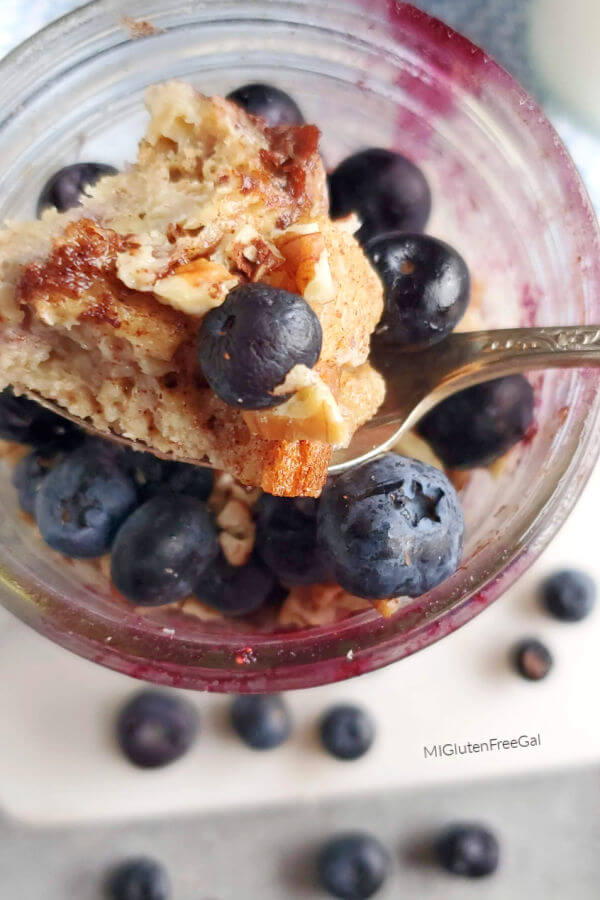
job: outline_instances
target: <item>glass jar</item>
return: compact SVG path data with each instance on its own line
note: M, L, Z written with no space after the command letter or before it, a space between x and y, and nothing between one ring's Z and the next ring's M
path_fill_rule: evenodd
M186 79L204 92L222 94L250 80L271 81L294 95L308 119L321 125L323 155L329 167L360 146L386 146L406 153L423 167L432 184L435 210L428 230L455 245L467 259L474 277L474 300L488 325L593 323L600 321L600 243L597 225L581 181L559 139L535 103L496 63L450 28L408 5L384 0L267 0L204 2L177 0L133 0L127 4L130 20L121 19L121 3L99 0L64 18L27 42L0 63L1 150L0 211L2 218L32 216L41 184L61 165L85 158L121 165L132 158L144 126L143 93L149 84L172 78ZM495 472L476 470L462 493L469 532L462 566L451 579L386 620L374 612L364 612L335 625L284 633L259 634L238 623L207 623L167 609L140 612L116 601L107 583L97 583L50 551L18 513L8 465L0 470L0 600L47 637L92 660L148 681L214 691L270 691L312 686L350 677L395 661L452 632L495 600L538 555L569 514L595 462L599 444L597 375L583 370L536 374L536 426Z

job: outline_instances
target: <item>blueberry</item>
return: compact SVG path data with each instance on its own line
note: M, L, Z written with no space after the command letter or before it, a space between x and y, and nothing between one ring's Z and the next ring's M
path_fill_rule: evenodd
M153 690L145 690L134 696L122 709L117 720L117 738L122 751L129 760L137 766L144 768L162 767L182 757L191 747L197 735L199 726L196 710L186 701L179 697Z
M300 364L312 368L318 360L322 344L322 329L316 314L301 296L260 283L239 285L231 291L222 305L212 310L205 316L200 330L199 347L199 361L208 382L218 396L229 405L245 409L258 409L276 406L287 400L286 396L274 396L273 392L295 365Z
M263 494L256 507L257 517L256 547L258 552L266 564L284 584L291 586L323 583L332 580L331 565L327 557L318 544L317 537L317 521L318 501L308 498L282 498Z
M157 606L173 602L192 593L201 574L218 552L217 532L211 515L206 505L196 498L168 493L162 493L143 504L126 520L117 533L112 551L111 568L112 579L118 590L131 602L138 605Z
M35 517L35 503L38 492L46 476L57 461L58 457L54 454L38 450L33 450L19 461L13 472L12 479L13 486L17 489L19 504L22 510L30 515Z
M427 182L421 170L402 155L385 149L374 148L361 151L345 159L329 177L331 217L335 219L346 216L355 211L363 223L357 235L363 243L376 236L394 231L422 232L431 212L431 193Z
M214 474L212 470L205 467L181 463L172 463L167 476L166 484L171 491L202 500L207 500L212 492L214 485Z
M152 859L144 857L130 859L120 864L111 872L107 881L107 893L110 900L168 900L171 896L171 889L170 880L166 868L160 863Z
M379 840L368 834L358 832L340 835L330 840L321 850L318 857L318 873L321 886L332 896L346 900L364 900L374 895L382 886L388 875L390 867L390 856Z
M344 589L354 595L371 599L389 598L400 595L419 596L439 584L455 571L461 559L464 535L464 519L456 491L442 472L427 464L389 453L349 470L327 484L322 496L318 515L320 540L332 558L335 578Z
M257 559L252 559L244 566L232 566L220 555L200 575L195 590L196 596L204 603L229 616L241 616L255 612L266 604L276 587L276 582L272 574Z
M528 680L536 681L541 680L547 676L553 667L553 659L551 653L543 643L536 639L525 639L518 644L514 651L514 662L517 670L522 676Z
M54 549L74 558L89 558L101 556L109 550L118 528L135 507L137 498L134 483L119 467L112 455L84 444L61 461L47 475L37 493L35 504L35 517L43 538Z
M542 586L542 596L543 602L549 612L557 619L567 622L577 622L585 618L592 610L596 601L596 584L590 576L578 570L564 570L553 575L546 579Z
M488 876L496 871L499 861L499 844L494 834L486 827L475 824L457 824L450 827L439 836L435 846L437 858L442 867L452 874L473 878Z
M44 408L39 404L23 396L15 396L10 388L6 388L0 394L0 439L28 444L38 447L72 448L83 438L82 433L74 424L60 416Z
M39 197L37 208L38 217L45 209L54 207L61 213L79 205L86 188L93 186L104 176L117 174L118 170L109 165L98 163L81 163L73 164L62 168L51 177L44 186Z
M304 118L299 108L293 99L285 92L271 85L259 83L251 83L238 88L227 95L227 99L244 109L249 114L263 117L270 127L285 125L300 125L304 124Z
M326 750L338 759L347 760L355 760L367 753L373 742L375 735L375 727L372 717L363 708L353 705L339 705L334 707L329 711L321 722L320 733L322 742Z
M120 464L130 475L135 482L139 497L142 501L148 499L154 495L158 489L164 487L172 467L174 463L162 460L148 452L141 452L128 449L116 448L120 458Z
M291 733L292 724L288 708L282 698L276 695L248 695L235 698L231 708L231 720L233 727L241 739L250 747L257 750L267 750L275 748L287 740Z
M427 235L395 233L376 238L367 244L366 251L379 274L384 285L385 303L384 313L376 331L376 341L408 349L414 349L434 344L448 335L460 321L468 305L470 293L470 275L464 260L453 248L441 241Z
M469 468L487 465L503 455L525 436L533 421L534 399L533 389L525 377L521 375L513 375L493 380L462 391L442 402L423 418L418 430L446 466L454 468Z

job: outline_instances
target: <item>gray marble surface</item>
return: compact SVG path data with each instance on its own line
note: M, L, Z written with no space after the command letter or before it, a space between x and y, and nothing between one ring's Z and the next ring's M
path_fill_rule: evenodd
M376 900L543 900L593 900L599 896L600 798L600 775L596 770L549 776L364 798L342 803L314 805L199 819L181 819L131 826L80 828L73 830L35 831L0 822L0 897L22 900L100 900L105 867L128 854L151 854L169 865L173 883L173 900L316 900L326 896L315 887L314 860L318 843L339 830L360 828L369 830L387 844L393 859L392 874ZM438 870L431 859L427 847L435 830L456 818L492 822L501 840L501 865L493 878L469 883Z

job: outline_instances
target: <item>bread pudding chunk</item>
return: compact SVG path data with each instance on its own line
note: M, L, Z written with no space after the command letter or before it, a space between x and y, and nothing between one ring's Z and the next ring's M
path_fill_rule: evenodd
M0 237L0 386L46 398L100 429L140 441L159 452L212 465L235 476L241 482L282 496L319 495L325 480L333 447L347 445L354 431L374 414L383 399L383 381L368 363L370 336L382 315L382 285L347 224L329 219L326 177L318 150L319 133L315 125L270 126L224 99L205 97L186 84L174 82L151 87L146 95L150 121L135 164L90 186L80 206L61 213L48 208L37 221L8 223ZM268 294L294 309L296 331L305 337L288 337L284 354L277 346L278 328L271 336L279 367L269 368L268 397L258 402L246 347L233 381L246 402L236 404L201 363L198 338L232 295L249 303ZM261 354L270 351L262 337ZM247 334L251 351L255 335ZM228 316L222 328L233 327Z

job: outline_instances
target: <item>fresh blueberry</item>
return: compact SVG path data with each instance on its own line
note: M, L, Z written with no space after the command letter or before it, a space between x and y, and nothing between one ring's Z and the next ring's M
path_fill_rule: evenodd
M457 824L450 827L440 835L435 845L436 855L441 866L449 872L456 875L472 878L477 878L490 875L496 871L499 861L499 845L496 837L488 828L475 824Z
M130 859L120 864L111 872L107 881L107 893L110 900L168 900L171 896L171 884L166 868L160 863L152 859L144 857Z
M117 174L118 170L109 165L98 163L75 163L61 169L52 176L43 187L38 202L37 211L38 217L47 208L56 208L59 212L63 212L80 204L81 198L87 188L93 186L104 176Z
M285 585L292 586L323 583L332 580L331 565L326 555L317 543L317 521L318 501L308 498L282 498L263 494L256 507L257 517L256 547L258 552L266 564Z
M196 585L195 594L203 602L229 616L241 616L255 612L267 603L276 586L275 578L258 560L252 559L244 566L232 566L220 554L201 574Z
M43 538L54 549L74 558L89 558L101 556L109 550L118 528L135 507L137 499L135 487L130 477L121 470L112 455L85 444L57 464L44 479L37 493L35 504L35 517Z
M139 498L143 501L155 495L158 489L164 486L174 463L161 460L149 452L141 452L128 449L116 448L115 452L119 454L121 467L128 472L135 482Z
M430 236L404 233L395 233L376 238L367 244L366 251L382 279L385 295L384 313L376 331L376 338L379 342L407 349L414 349L434 344L446 337L460 321L468 305L470 293L470 273L462 257L449 245Z
M113 581L118 590L132 603L138 605L157 606L173 602L192 593L202 572L218 553L217 532L211 515L205 503L195 498L169 493L161 493L142 505L126 520L117 533L112 550L111 571Z
M117 720L117 737L122 751L132 763L143 768L154 768L164 766L178 759L188 751L197 736L199 725L197 712L188 702L179 697L153 690L145 690L134 696L122 709Z
M597 591L595 582L589 575L577 570L564 570L553 575L546 579L542 586L542 599L548 611L557 619L567 622L577 622L588 616L595 604Z
M288 708L282 698L276 695L246 695L235 698L231 708L231 720L233 727L241 739L250 747L257 750L267 750L275 748L287 740L291 733L292 724Z
M541 680L547 676L553 667L553 659L551 654L547 647L540 641L536 639L525 639L518 644L514 651L514 662L517 670L522 676L528 680L536 681Z
M181 463L172 463L167 477L166 484L171 491L193 497L204 501L208 499L214 487L214 474L212 470L205 467Z
M251 83L238 88L227 95L227 99L244 109L249 114L263 117L270 127L285 125L300 125L304 124L304 118L299 108L293 99L285 92L271 85L259 83Z
M343 217L355 211L363 223L357 237L364 243L375 236L395 231L422 232L431 212L431 194L429 186L421 170L409 160L397 153L384 149L374 148L358 152L344 160L329 177L330 202L331 216L335 219Z
M41 448L45 447L72 449L82 438L82 432L68 420L47 410L37 403L23 396L15 396L10 388L6 388L0 394L0 439L28 444Z
M218 396L229 405L245 409L258 409L276 406L285 401L286 396L273 396L274 389L280 385L293 367L299 363L311 368L318 362L322 344L322 329L316 314L301 296L260 283L253 283L238 286L231 291L222 305L212 310L205 316L200 330L199 347L199 361L208 382Z
M469 468L487 465L503 455L525 436L533 421L534 399L533 389L525 377L521 375L512 375L479 384L458 393L439 404L424 417L419 426L419 431L445 465L452 468Z
M33 450L19 461L13 472L12 479L13 486L17 489L19 504L22 510L30 515L35 517L35 503L38 491L48 473L57 461L57 455L38 450Z
M330 553L337 582L351 594L371 599L389 598L401 595L420 596L443 581L455 571L461 559L464 535L464 519L456 491L441 471L424 463L390 453L349 470L327 484L321 499L318 516L320 541Z
M390 857L388 852L376 838L368 834L358 832L339 835L324 845L318 856L318 873L321 886L332 896L346 900L365 900L376 894L388 876L390 867Z
M331 755L343 760L355 760L367 753L373 742L375 735L375 727L372 717L363 708L350 704L335 706L329 711L321 722L320 731L321 739L325 748Z

